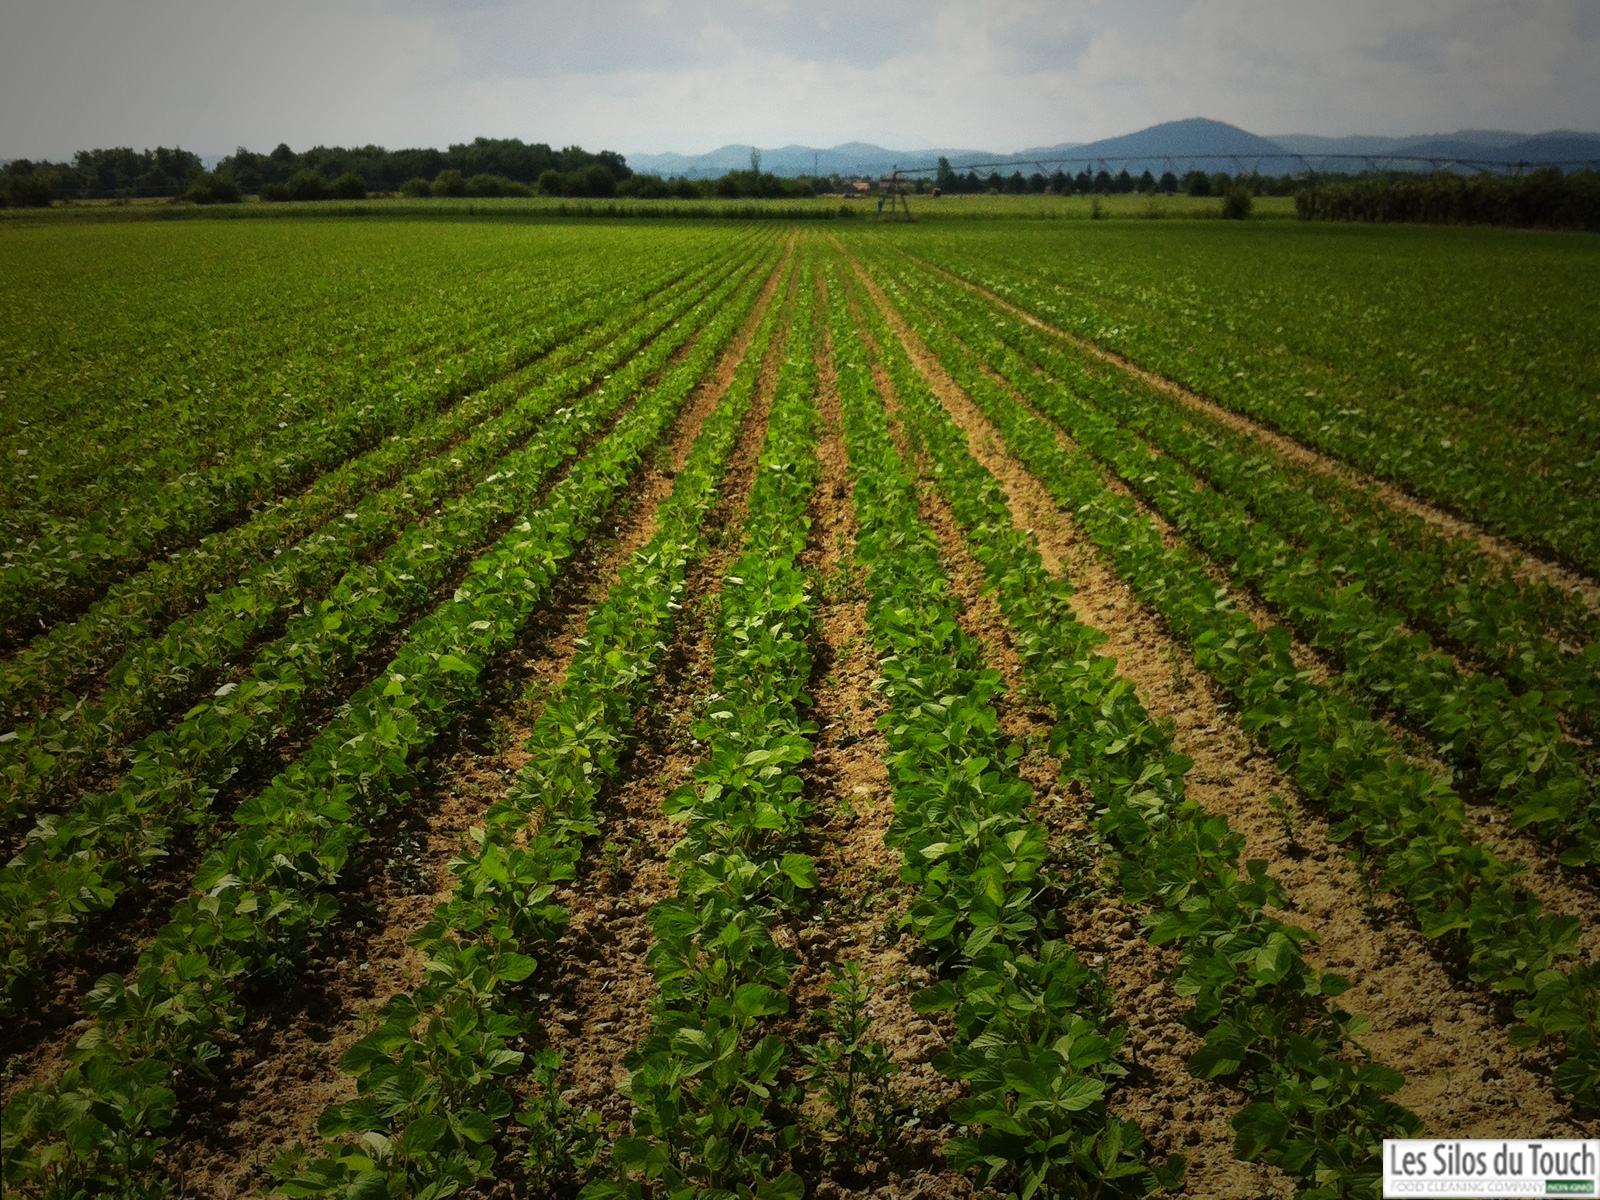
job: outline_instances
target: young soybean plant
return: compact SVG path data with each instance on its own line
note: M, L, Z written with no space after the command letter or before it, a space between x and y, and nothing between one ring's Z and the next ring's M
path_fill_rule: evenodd
M827 989L833 1000L821 1014L830 1033L803 1051L813 1064L802 1075L810 1090L818 1090L830 1112L820 1123L833 1162L854 1167L868 1151L886 1147L893 1133L888 1081L898 1070L883 1043L869 1040L872 1023L870 1012L871 983L863 974L858 961L830 968Z

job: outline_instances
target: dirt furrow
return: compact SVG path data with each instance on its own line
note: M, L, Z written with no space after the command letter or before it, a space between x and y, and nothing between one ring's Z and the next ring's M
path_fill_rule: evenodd
M704 525L706 552L689 572L689 602L678 617L654 701L644 713L625 777L604 798L604 831L600 846L580 863L578 878L557 897L573 915L571 923L548 957L549 971L540 975L540 989L549 993L543 1035L548 1046L564 1055L562 1082L575 1108L599 1113L606 1127L627 1128L632 1109L618 1090L624 1057L649 1033L655 984L644 958L649 945L647 919L651 906L675 892L667 861L679 833L661 812L664 798L690 779L699 754L688 733L711 687L713 620L722 579L737 550L738 532L755 477L784 348L782 335L775 336L763 365L755 396L721 486L719 499Z
M822 1136L807 1138L808 1161L795 1163L805 1177L819 1179L813 1194L820 1199L878 1194L971 1196L971 1179L940 1166L940 1146L955 1130L943 1123L942 1110L963 1091L934 1070L931 1059L948 1043L945 1024L914 1012L909 998L934 980L919 943L900 937L899 923L912 897L899 879L899 853L884 842L893 814L893 794L886 768L887 744L875 724L887 707L872 686L877 674L862 574L853 563L856 527L830 343L824 328L817 340L821 475L812 507L809 544L799 564L815 574L812 712L819 729L813 758L805 769L806 791L817 807L804 849L816 859L819 883L809 919L791 923L786 935L801 959L792 990L793 1004L786 1031L795 1045L814 1043L828 1032L821 1013L830 1005L829 971L855 961L868 984L873 1038L884 1044L896 1069L885 1090L893 1131L888 1145L866 1148L858 1164L848 1164L825 1103L814 1095L802 1115L808 1127Z
M1518 581L1538 580L1578 595L1590 611L1600 615L1600 582L1554 561L1545 559L1444 509L1409 494L1397 485L1362 473L1335 457L1310 447L1260 421L1230 409L1109 349L1048 323L1001 296L946 269L902 250L909 260L956 283L1043 332L1060 339L1121 370L1188 407L1204 413L1238 431L1249 434L1287 460L1360 487L1372 489L1390 507L1419 518L1448 535L1471 538L1486 556L1511 565Z
M1297 907L1288 918L1314 930L1321 940L1307 958L1347 976L1353 985L1340 1004L1375 1023L1362 1044L1408 1078L1399 1098L1419 1113L1432 1133L1459 1136L1545 1136L1579 1128L1544 1075L1542 1055L1512 1049L1480 994L1448 973L1387 897L1374 897L1356 867L1329 838L1325 821L1311 812L1266 756L1256 754L1222 690L1189 663L1186 650L1155 613L1139 601L1037 480L1003 450L998 433L903 325L897 329L914 361L957 423L966 431L975 456L1000 480L1019 527L1033 530L1048 568L1066 573L1076 588L1074 609L1079 619L1109 636L1104 651L1135 684L1148 712L1174 725L1174 748L1196 762L1187 780L1187 795L1228 820L1246 839L1245 858L1261 858L1288 889ZM1274 808L1273 796L1287 798L1287 818Z

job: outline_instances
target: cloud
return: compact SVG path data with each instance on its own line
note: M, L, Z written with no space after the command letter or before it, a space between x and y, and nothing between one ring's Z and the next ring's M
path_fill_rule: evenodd
M1182 116L1209 115L1261 132L1406 133L1472 128L1600 128L1600 6L1583 0L1343 0L1338 4L1252 0L853 0L590 0L582 4L516 0L287 0L269 5L192 0L0 0L0 153L60 156L87 145L177 143L205 152L318 143L446 144L480 134L622 149L702 151L726 142L831 144L860 139L912 149L951 145L998 150L1108 136Z

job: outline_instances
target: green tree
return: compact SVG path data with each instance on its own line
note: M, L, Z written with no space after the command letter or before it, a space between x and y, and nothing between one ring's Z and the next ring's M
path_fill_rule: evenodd
M469 193L466 181L459 170L447 169L438 173L433 182L432 189L434 195L442 197L464 197Z

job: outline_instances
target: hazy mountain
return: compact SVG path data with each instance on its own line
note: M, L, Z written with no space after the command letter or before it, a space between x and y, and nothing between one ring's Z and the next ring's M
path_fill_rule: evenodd
M1412 136L1403 138L1364 136L1328 138L1311 135L1278 135L1274 139L1287 150L1313 158L1323 154L1402 155L1484 162L1600 160L1600 135L1567 131L1554 131L1531 136L1514 132L1465 130L1445 135Z
M1504 147L1498 153L1508 161L1563 161L1584 160L1594 162L1600 161L1600 134L1565 131L1552 131L1530 137Z
M1162 173L1169 169L1181 175L1189 169L1293 173L1302 169L1300 162L1270 156L1348 154L1381 156L1403 154L1482 161L1600 160L1600 134L1560 131L1531 135L1508 131L1480 130L1402 137L1359 135L1337 138L1290 133L1269 139L1224 122L1193 118L1159 124L1130 134L1087 143L1066 142L1014 151L955 149L903 151L855 141L825 149L794 145L762 150L762 170L785 177L803 174L877 176L893 169L932 167L942 155L956 167L995 162L1019 162L1018 167L998 168L1002 174L1055 170L1051 159L1079 160L1061 164L1071 175L1082 169ZM628 163L637 172L705 179L750 166L750 145L728 145L705 154L629 154ZM1198 161L1199 156L1227 156Z
M903 169L934 166L941 155L955 162L968 162L995 157L991 152L966 149L938 149L922 151L892 150L869 143L852 142L824 149L795 145L761 149L762 170L778 176L820 175L874 176L888 172L898 165ZM751 145L731 144L700 155L634 153L626 156L629 166L636 171L669 177L714 178L733 170L749 169Z
M1453 142L1471 148L1474 152L1502 147L1523 139L1528 135L1509 131L1484 131L1464 130L1449 134L1435 134L1394 137L1367 135L1332 137L1304 134L1271 135L1271 139L1290 152L1304 154L1390 154L1413 153L1416 146L1431 143Z

